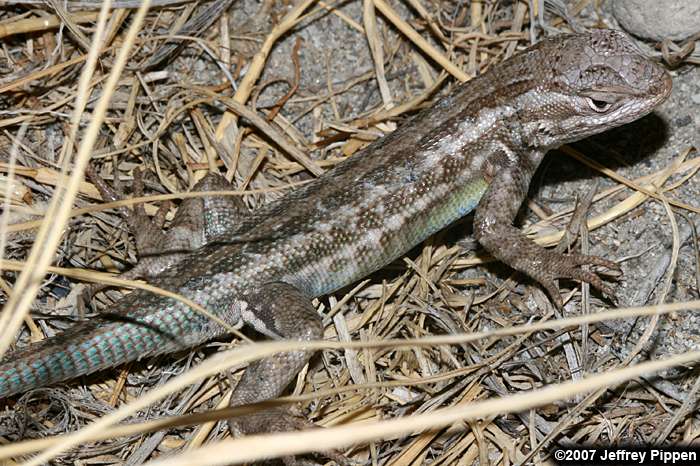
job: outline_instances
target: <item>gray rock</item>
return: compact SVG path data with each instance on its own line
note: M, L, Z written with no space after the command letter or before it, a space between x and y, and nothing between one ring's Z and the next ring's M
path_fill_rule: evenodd
M614 0L613 5L613 14L622 27L629 32L640 37L660 41L666 38L674 40L683 40L700 31L700 0Z

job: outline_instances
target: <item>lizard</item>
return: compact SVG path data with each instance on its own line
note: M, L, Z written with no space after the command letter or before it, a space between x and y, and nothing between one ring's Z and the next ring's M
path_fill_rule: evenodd
M307 341L323 337L322 321L311 301L355 282L395 260L439 230L473 211L474 236L490 255L539 283L558 306L563 305L555 279L562 278L586 281L612 298L615 292L589 266L617 269L617 263L595 256L557 253L534 244L513 223L535 171L548 150L633 121L647 114L671 94L672 78L662 67L645 57L622 31L601 30L548 37L457 87L390 133L341 162L316 179L246 215L222 198L210 205L184 209L202 215L206 235L150 279L151 283L189 298L231 325L245 324L266 336ZM137 289L115 303L107 316L98 317L45 340L11 352L0 361L0 399L146 357L187 349L224 334L224 328L173 299ZM277 398L312 356L307 350L279 354L248 365L234 391L229 404L236 406ZM292 429L296 423L282 412L264 411L229 420L230 429L234 435ZM213 173L202 182L226 189L227 181Z

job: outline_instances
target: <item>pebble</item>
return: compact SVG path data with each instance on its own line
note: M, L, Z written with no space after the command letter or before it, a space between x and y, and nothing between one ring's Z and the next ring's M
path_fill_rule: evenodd
M666 38L676 41L681 41L700 31L700 0L666 0L662 1L644 0L614 0L613 5L613 13L616 19L625 30L638 37L660 41Z

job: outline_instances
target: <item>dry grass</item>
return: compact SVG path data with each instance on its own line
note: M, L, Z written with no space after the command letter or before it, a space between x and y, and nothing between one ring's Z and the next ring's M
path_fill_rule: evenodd
M539 16L542 2L471 2L464 4L368 0L347 10L340 4L308 0L290 6L264 1L257 13L220 13L226 2L203 4L158 2L152 11L122 2L109 15L52 2L46 11L11 5L0 11L0 130L0 191L3 196L0 287L6 302L0 321L0 355L11 345L39 340L70 326L85 281L168 292L93 271L121 271L135 260L132 243L114 207L144 202L152 215L160 202L193 196L185 192L210 169L226 174L252 209L319 175L388 130L446 88L446 81L464 81L528 44L531 18ZM179 356L146 361L3 402L0 421L0 460L10 464L40 453L26 464L93 462L116 464L162 460L162 464L217 464L338 447L349 458L378 465L546 463L549 446L556 443L693 442L700 432L692 416L695 388L687 398L676 396L693 371L679 368L670 379L651 379L648 374L699 360L700 354L687 353L645 363L644 348L653 340L659 319L700 309L699 301L665 304L683 241L675 216L700 210L673 195L695 177L700 161L689 148L662 169L630 181L570 147L565 152L615 182L591 198L591 205L549 211L531 200L528 205L538 218L526 230L540 244L551 246L580 235L575 247L588 250L588 232L634 215L653 201L663 205L673 242L651 306L615 310L581 286L564 294L569 319L558 314L537 286L522 285L521 276L495 282L483 266L490 258L465 251L443 233L426 241L418 251L349 290L317 301L326 326L326 340L312 346L324 350L299 377L291 396L278 402L299 404L305 417L325 429L262 438L228 439L221 420L242 410L225 410L230 390L225 370L297 344L288 342L255 343L212 355L216 343ZM304 30L329 17L336 28L348 28L359 43L349 49L372 58L370 67L342 77L334 74L331 54L322 65L304 59ZM148 196L105 204L81 175L88 161L128 186L133 169L146 169ZM606 355L616 334L630 328L622 324L634 317L648 317L644 334L629 348ZM569 7L569 16L588 28L596 2L581 0ZM289 52L284 78L271 67L274 53ZM550 12L544 16L548 27L568 31L565 19ZM121 295L113 290L97 297L99 309ZM369 89L378 93L363 107L356 102Z

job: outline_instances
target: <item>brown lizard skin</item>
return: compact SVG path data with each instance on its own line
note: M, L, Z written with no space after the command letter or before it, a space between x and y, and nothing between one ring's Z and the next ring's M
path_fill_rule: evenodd
M547 150L638 119L648 113L671 93L671 77L659 66L645 58L622 32L599 30L584 34L561 35L543 40L455 89L388 135L339 164L319 178L256 211L240 217L239 209L221 198L219 207L199 205L211 234L151 279L152 283L190 298L233 326L244 323L269 336L305 340L322 338L322 324L310 299L339 290L396 259L434 233L474 210L474 234L489 254L538 281L559 306L562 302L554 280L560 277L586 281L612 297L613 291L594 273L581 269L585 264L617 268L614 262L596 257L560 254L537 246L512 225L533 174ZM115 304L108 317L94 319L55 337L7 355L0 364L0 398L146 357L188 348L223 334L224 329L175 300L136 290ZM309 359L309 352L291 352L254 363L247 370L233 393L231 404L235 406L278 397ZM287 429L294 424L278 412L266 412L231 420L231 429L235 434ZM219 176L211 175L204 181L226 186Z

